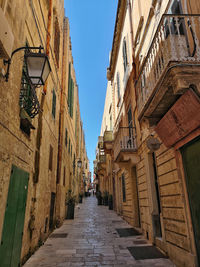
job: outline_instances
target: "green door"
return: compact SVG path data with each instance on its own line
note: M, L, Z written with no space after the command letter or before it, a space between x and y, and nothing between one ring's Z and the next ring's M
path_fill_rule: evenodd
M20 259L22 242L24 223L25 212L28 187L29 174L13 165L12 167L9 187L7 200L7 204L5 212L3 229L0 248L0 267L17 267L20 263Z
M182 154L185 173L187 189L188 193L189 201L191 212L193 227L195 238L197 252L197 256L200 264L200 138L198 138L186 145L181 149Z

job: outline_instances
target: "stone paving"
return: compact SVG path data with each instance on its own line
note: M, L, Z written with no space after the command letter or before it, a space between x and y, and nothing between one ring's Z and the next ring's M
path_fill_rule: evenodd
M131 226L127 223L113 211L108 210L108 207L104 206L97 206L97 200L94 196L83 199L83 204L80 204L76 207L74 220L66 220L62 226L54 231L53 234L68 234L67 236L58 238L49 237L45 243L26 263L23 267L38 267L42 266L51 267L62 267L85 266L90 267L95 266L112 267L126 267L130 266L139 267L176 267L169 259L164 258L160 259L135 260L126 247L136 246L140 246L138 241L146 241L142 235L123 238L118 235L115 229L118 228L126 228Z

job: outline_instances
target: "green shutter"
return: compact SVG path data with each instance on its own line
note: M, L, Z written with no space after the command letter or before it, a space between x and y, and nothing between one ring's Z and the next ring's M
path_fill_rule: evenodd
M52 114L55 119L56 107L56 95L54 90L53 91L52 105Z
M70 107L70 100L71 86L71 63L69 63L69 68L68 83L68 107Z
M70 109L70 116L73 117L73 109L74 95L74 83L72 79L71 93Z

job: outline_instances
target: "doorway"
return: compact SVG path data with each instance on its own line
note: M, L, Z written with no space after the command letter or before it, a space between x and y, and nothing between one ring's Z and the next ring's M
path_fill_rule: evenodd
M198 138L190 142L181 148L181 152L183 161L183 165L185 174L186 185L187 189L190 208L193 227L194 235L196 246L198 260L200 263L200 192L200 141L200 137L198 137Z
M50 217L49 222L49 229L52 230L54 225L54 222L53 224L54 220L53 221L54 217L54 212L55 202L55 198L56 194L53 192L51 192L51 196L50 209L50 215L49 219Z
M20 266L20 260L22 243L24 223L28 186L29 174L23 170L13 165L12 165L9 188L8 191L7 202L4 219L3 229L0 247L0 260L1 266L14 267Z

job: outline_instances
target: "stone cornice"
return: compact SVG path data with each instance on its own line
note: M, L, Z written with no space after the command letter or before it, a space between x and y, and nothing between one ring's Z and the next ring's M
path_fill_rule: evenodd
M125 16L127 5L127 1L125 0L119 0L118 5L116 19L115 24L114 35L113 39L111 55L110 60L110 65L107 70L107 78L109 81L112 80L116 64L117 58L118 53L119 49L121 34L123 27Z

